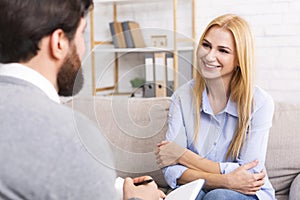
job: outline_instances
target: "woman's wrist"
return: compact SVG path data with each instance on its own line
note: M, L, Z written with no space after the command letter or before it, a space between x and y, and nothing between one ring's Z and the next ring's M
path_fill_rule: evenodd
M219 163L212 161L201 156L195 153L190 150L188 150L184 152L184 154L180 157L177 159L178 163L183 165L191 169L199 170L211 173L220 174L220 168Z
M188 149L177 159L177 163L181 164L186 166L187 163L186 162L188 159L189 150Z
M195 163L190 161L195 161L197 159L202 159L202 157L197 154L196 154L190 150L186 150L182 156L178 158L178 163L183 165L192 169L200 169L199 166L195 166Z

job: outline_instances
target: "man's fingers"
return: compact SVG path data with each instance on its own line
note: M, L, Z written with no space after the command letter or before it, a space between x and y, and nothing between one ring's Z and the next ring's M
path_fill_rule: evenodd
M124 184L123 182L124 187L129 185L133 185L134 182L132 178L128 177L127 176L124 180Z
M167 198L166 197L166 196L164 192L160 190L159 189L159 194L161 199Z
M147 176L142 176L134 178L131 180L135 183L142 182L146 180L152 179L152 177L150 176L145 175ZM129 179L128 181L130 181Z

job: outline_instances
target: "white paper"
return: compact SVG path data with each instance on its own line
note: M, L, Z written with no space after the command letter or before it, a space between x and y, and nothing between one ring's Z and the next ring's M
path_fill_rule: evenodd
M205 182L205 180L203 179L199 179L183 185L169 193L165 199L166 200L195 200L198 194L202 188Z

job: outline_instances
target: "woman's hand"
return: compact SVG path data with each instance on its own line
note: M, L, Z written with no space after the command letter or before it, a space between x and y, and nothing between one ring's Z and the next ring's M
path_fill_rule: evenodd
M149 176L141 176L143 177L138 177L133 179L129 178L127 178L124 180L123 191L123 199L126 200L130 199L131 198L137 198L145 200L155 200L164 199L166 196L162 191L158 189L156 183L153 181L147 184L143 185L135 186L134 183L138 183L143 181L146 180L153 179Z
M244 194L251 195L255 195L257 191L261 189L261 188L264 184L265 171L259 172L261 173L256 173L254 174L248 171L248 170L257 166L258 162L257 160L252 162L251 162L241 166L232 172L228 174L226 174L228 183L228 189L231 189Z
M187 150L188 149L184 148L173 142L165 141L160 142L162 143L157 144L157 149L155 153L156 155L156 161L159 166L160 167L162 168L168 166L177 164L179 159Z

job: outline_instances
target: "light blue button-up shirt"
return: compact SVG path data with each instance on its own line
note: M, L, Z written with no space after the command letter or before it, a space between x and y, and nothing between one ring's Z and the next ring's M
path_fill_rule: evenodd
M201 114L199 135L196 144L193 142L195 118L195 110L193 106L193 90L194 80L192 80L182 86L173 94L169 114L169 128L166 135L166 140L170 141L174 141L180 145L208 159L219 163L222 174L230 173L242 165L257 159L260 163L255 167L249 171L256 173L265 168L265 160L268 140L269 130L271 128L274 109L274 103L271 97L259 87L255 87L254 92L254 104L251 116L251 122L250 135L248 135L237 160L226 159L226 154L231 141L233 138L238 122L237 104L229 99L225 109L215 116L209 103L206 89L203 93L202 107L200 109ZM179 164L163 168L165 178L170 187L177 188L177 180L188 168ZM275 199L274 189L266 175L264 186L257 193L257 197L264 200Z

